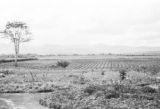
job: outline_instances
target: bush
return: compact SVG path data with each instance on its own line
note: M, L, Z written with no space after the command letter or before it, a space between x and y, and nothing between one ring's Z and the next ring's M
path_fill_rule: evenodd
M102 96L106 98L104 99L118 98L119 98L120 94L117 90L116 91L114 84L113 86L111 85L112 86L108 85L90 85L84 89L83 92L89 95L89 96L94 95L97 97L102 97Z
M58 61L56 65L58 67L66 68L70 63L66 61Z
M94 85L90 85L83 90L85 94L86 93L88 94L91 95L101 89L100 88L100 87Z
M150 67L150 73L153 75L155 75L160 72L160 67L158 66L154 66Z
M105 75L105 71L103 71L102 70L101 75Z
M126 70L123 69L119 71L120 75L120 79L122 80L126 79L126 74L127 76Z

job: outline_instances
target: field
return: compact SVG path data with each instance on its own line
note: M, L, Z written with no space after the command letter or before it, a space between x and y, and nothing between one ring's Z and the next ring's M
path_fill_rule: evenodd
M160 56L68 56L56 56L54 57L39 57L39 60L22 61L18 63L18 67L16 69L13 62L1 63L0 66L0 88L1 98L11 99L17 106L21 105L25 106L26 109L30 109L30 106L33 105L33 109L42 108L63 109L160 109L160 92L159 88L160 78L159 80L160 72ZM57 62L65 62L63 61L69 62L69 64L66 68L56 66ZM124 79L122 81L121 75L121 71L126 74ZM17 94L20 94L16 100ZM4 104L2 99L0 102ZM33 102L30 104L28 100ZM7 94L11 95L13 96L7 96Z
M122 69L133 70L151 70L151 68L156 68L157 70L160 66L160 58L158 57L149 56L145 57L141 56L127 56L129 57L123 56L115 57L117 56L103 57L99 56L94 57L90 56L76 57L69 57L65 56L67 57L56 57L42 58L39 60L35 60L23 62L19 62L19 67L22 68L36 69L58 70L78 70L82 71L82 70L86 71L91 70L118 70ZM69 62L70 63L68 67L64 69L59 69L52 67L52 66L56 64L57 61L62 61L60 60L64 60ZM12 63L8 63L4 64L1 64L2 69L3 68L9 67L14 67L14 64Z

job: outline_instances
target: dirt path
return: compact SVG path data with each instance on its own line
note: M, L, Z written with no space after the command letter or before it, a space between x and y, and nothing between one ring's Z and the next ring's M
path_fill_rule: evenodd
M5 109L5 108L10 109L27 109L25 106L15 105L13 101L9 99L1 98L0 99L1 101L5 103L6 106L2 107L2 109L4 108Z
M2 108L3 109L49 109L44 107L40 105L39 106L38 99L39 97L44 95L40 94L2 94L4 95L0 95L0 104L3 104L0 109Z

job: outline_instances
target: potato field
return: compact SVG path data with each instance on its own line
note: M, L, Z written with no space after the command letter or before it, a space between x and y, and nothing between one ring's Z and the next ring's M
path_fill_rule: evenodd
M120 69L125 68L134 70L138 68L145 67L147 67L160 66L160 59L92 59L88 60L73 60L72 62L67 69L86 69L84 70L89 69L114 69L112 70L116 69Z

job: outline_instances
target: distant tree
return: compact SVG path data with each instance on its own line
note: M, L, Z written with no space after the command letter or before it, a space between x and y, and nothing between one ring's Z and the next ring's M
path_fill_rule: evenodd
M27 42L31 40L31 34L29 30L29 28L27 24L23 22L19 22L16 21L12 22L8 22L6 25L4 30L0 32L2 33L0 34L3 34L3 38L6 38L12 41L10 42L13 42L15 51L15 67L19 66L18 65L17 61L19 53L19 48L21 43Z

